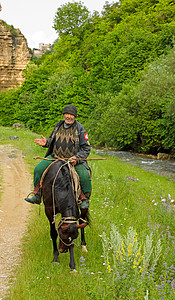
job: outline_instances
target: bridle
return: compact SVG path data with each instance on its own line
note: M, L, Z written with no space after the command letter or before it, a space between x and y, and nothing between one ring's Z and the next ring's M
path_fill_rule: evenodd
M59 236L59 238L65 246L70 247L73 243L74 245L74 240L70 237L67 239L71 239L70 243L68 244L62 240L61 236L60 238L59 227L60 229L63 224L73 224L73 223L75 224L79 221L77 220L81 220L85 223L87 223L87 221L81 218L78 218L78 219L72 216L68 217L62 217L56 229Z
M69 216L71 217L62 217L58 225L57 230L64 224L62 223L67 223L68 224L73 223L77 223L78 219L73 216Z
M61 238L59 234L59 238L64 245L68 247L70 247L73 243L74 245L74 240L71 240L70 244L68 244L61 239ZM68 237L68 239L69 239L69 238Z
M70 224L77 223L78 219L72 216L70 217L62 217L57 227L57 232L59 236L59 238L65 246L70 247L74 242L72 238L70 237L69 236L68 240L71 239L69 244L68 244L65 242L63 240L60 236L59 229L64 223Z
M57 227L56 224L56 212L55 203L54 198L55 200L54 189L56 180L61 169L67 164L70 171L70 167L71 163L68 161L63 160L65 159L60 159L65 162L61 165L56 174L53 181L52 186L52 193L53 211L53 220L52 224L55 224L55 228L59 236L59 238L65 246L70 247L74 242L72 238L71 241L69 244L63 241L60 236L59 232L59 228L65 223L69 224L73 223L77 223L79 221L77 220L82 220L87 226L87 221L82 219L83 218L75 218L74 216L66 217L62 217L60 222ZM71 175L71 180L72 188L74 189L73 179ZM59 160L55 160L49 167L53 164L57 162ZM71 238L70 236L68 239Z

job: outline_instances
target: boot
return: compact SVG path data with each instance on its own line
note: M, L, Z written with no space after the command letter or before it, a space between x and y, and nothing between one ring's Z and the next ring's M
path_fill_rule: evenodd
M89 207L89 201L90 193L85 193L84 196L86 197L83 197L81 205L80 204L80 209L88 209Z
M40 192L37 192L39 193L35 193L37 194L31 197L26 197L25 200L30 203L35 204L40 204L41 202Z

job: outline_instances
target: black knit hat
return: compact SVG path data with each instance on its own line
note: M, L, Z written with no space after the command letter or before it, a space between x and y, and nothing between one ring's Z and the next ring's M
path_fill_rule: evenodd
M73 116L77 117L77 108L73 105L70 104L70 105L65 106L62 113L64 114L68 113L69 114L75 115Z

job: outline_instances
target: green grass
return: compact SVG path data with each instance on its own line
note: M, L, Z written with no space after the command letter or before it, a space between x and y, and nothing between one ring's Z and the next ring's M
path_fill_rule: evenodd
M91 197L90 211L93 224L85 229L88 253L83 255L80 246L75 246L75 256L77 275L70 274L69 265L69 254L60 254L60 265L52 264L52 244L49 232L49 223L44 213L44 209L42 205L40 216L38 207L33 206L28 223L28 231L23 239L21 264L15 270L16 281L12 279L13 284L10 289L7 299L60 299L64 298L71 299L175 299L173 283L175 260L174 254L175 230L174 207L170 205L164 205L161 199L170 197L175 200L174 180L167 177L162 177L122 162L117 157L112 157L107 161L91 161L90 165L92 169L92 183L93 189ZM153 248L160 238L162 251L153 274L147 265L147 272L141 276L133 272L132 262L117 262L114 254L109 248L106 255L103 251L104 239L104 232L108 241L111 239L110 234L113 224L117 228L124 240L130 228L133 227L140 245L143 246L148 235L153 234ZM37 135L27 130L14 130L7 128L0 128L2 143L9 144L8 135L19 135L19 140L9 141L13 146L22 150L27 164L32 172L34 166L37 162L32 159L37 155L43 156L45 151L32 142ZM137 178L137 182L126 180L127 176ZM101 157L92 150L91 157ZM80 245L80 236L75 243ZM154 260L154 256L150 262L150 267Z

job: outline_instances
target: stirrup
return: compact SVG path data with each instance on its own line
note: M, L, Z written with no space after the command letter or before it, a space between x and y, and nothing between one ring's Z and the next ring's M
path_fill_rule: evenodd
M25 202L26 201L33 204L40 204L41 202L40 196L37 194L31 197L28 196L33 193L29 193L27 197L25 198Z
M89 199L83 199L81 204L80 205L80 209L88 209L89 207Z

